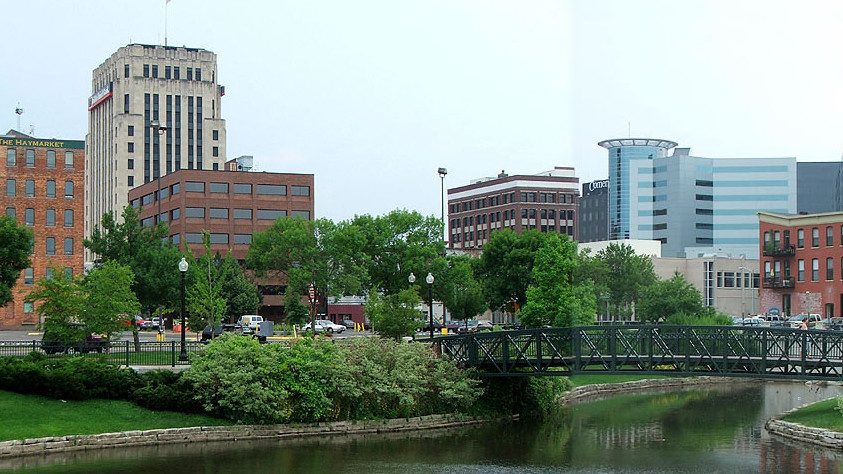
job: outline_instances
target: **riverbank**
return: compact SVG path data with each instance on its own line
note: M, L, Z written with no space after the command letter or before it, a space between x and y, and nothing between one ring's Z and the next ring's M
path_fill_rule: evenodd
M734 384L736 380L724 377L697 376L699 377L683 377L648 379L628 381L616 383L603 383L583 385L573 388L560 398L560 402L564 405L570 405L585 400L589 400L624 393L630 393L642 391L664 389L678 389L703 385L728 384ZM741 383L756 383L756 379L741 379Z
M776 436L801 442L838 450L843 450L843 414L837 411L837 398L833 398L819 402L805 404L783 413L772 418L765 423L765 427L768 432Z

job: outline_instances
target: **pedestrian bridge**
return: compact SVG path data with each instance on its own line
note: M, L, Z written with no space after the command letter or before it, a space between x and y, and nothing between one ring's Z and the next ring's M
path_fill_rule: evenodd
M843 380L843 331L807 330L771 327L646 325L624 325L620 326L589 326L486 332L434 338L434 345L442 357L450 358L462 367L476 368L483 376L564 376L578 374L660 374Z

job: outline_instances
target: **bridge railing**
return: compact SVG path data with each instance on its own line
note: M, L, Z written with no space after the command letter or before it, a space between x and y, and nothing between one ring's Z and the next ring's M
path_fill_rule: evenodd
M672 372L696 374L788 376L798 375L807 378L843 378L843 332L760 327L646 325L623 325L619 326L584 326L569 328L545 328L514 331L505 331L441 337L434 339L442 355L464 366L475 367L487 375L564 375L589 372Z

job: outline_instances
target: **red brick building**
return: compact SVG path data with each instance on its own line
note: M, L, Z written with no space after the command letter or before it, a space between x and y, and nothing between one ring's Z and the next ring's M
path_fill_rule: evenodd
M36 138L12 130L8 134L0 136L0 155L6 160L0 167L0 181L3 185L0 201L6 215L29 227L34 235L31 266L22 272L13 290L13 300L0 309L0 328L32 327L40 322L33 302L25 299L39 279L60 274L77 274L83 271L84 158L84 141Z
M760 290L760 308L763 313L773 308L781 309L782 314L816 313L824 316L838 316L843 314L843 212L793 215L759 212L761 257L762 286Z
M203 254L202 232L210 232L211 250L224 255L230 250L235 258L241 261L245 259L254 233L268 229L278 217L288 216L314 219L314 175L305 174L201 170L178 170L129 191L129 204L141 208L140 217L142 225L151 226L161 222L168 223L171 241L184 249L186 244L196 256ZM280 312L282 288L281 282L265 282L258 287L264 295L262 315L273 315Z
M545 232L560 232L575 240L577 233L577 212L579 192L579 178L575 176L573 167L555 167L554 169L533 175L508 175L502 172L495 178L486 178L475 180L469 185L448 189L449 247L456 249L480 249L494 231L507 228L519 233L525 229L535 229Z

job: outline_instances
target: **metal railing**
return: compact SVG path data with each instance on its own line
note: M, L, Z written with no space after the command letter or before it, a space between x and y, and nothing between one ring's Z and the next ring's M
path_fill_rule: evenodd
M712 375L775 378L826 379L843 380L843 332L761 327L645 325L625 326L588 326L568 328L552 328L470 334L435 338L437 352L464 367L473 367L486 376L565 375L588 373L673 373L679 375Z
M188 364L190 363L178 360L181 347L178 341L157 342L141 341L137 347L134 342L128 340L111 342L107 346L99 348L89 347L82 350L69 346L66 351L53 349L45 351L40 340L33 340L29 341L0 341L0 357L7 356L26 356L33 352L39 353L51 357L81 356L101 359L110 364L126 366L172 366ZM185 347L188 356L202 351L205 344L194 341L187 341Z

